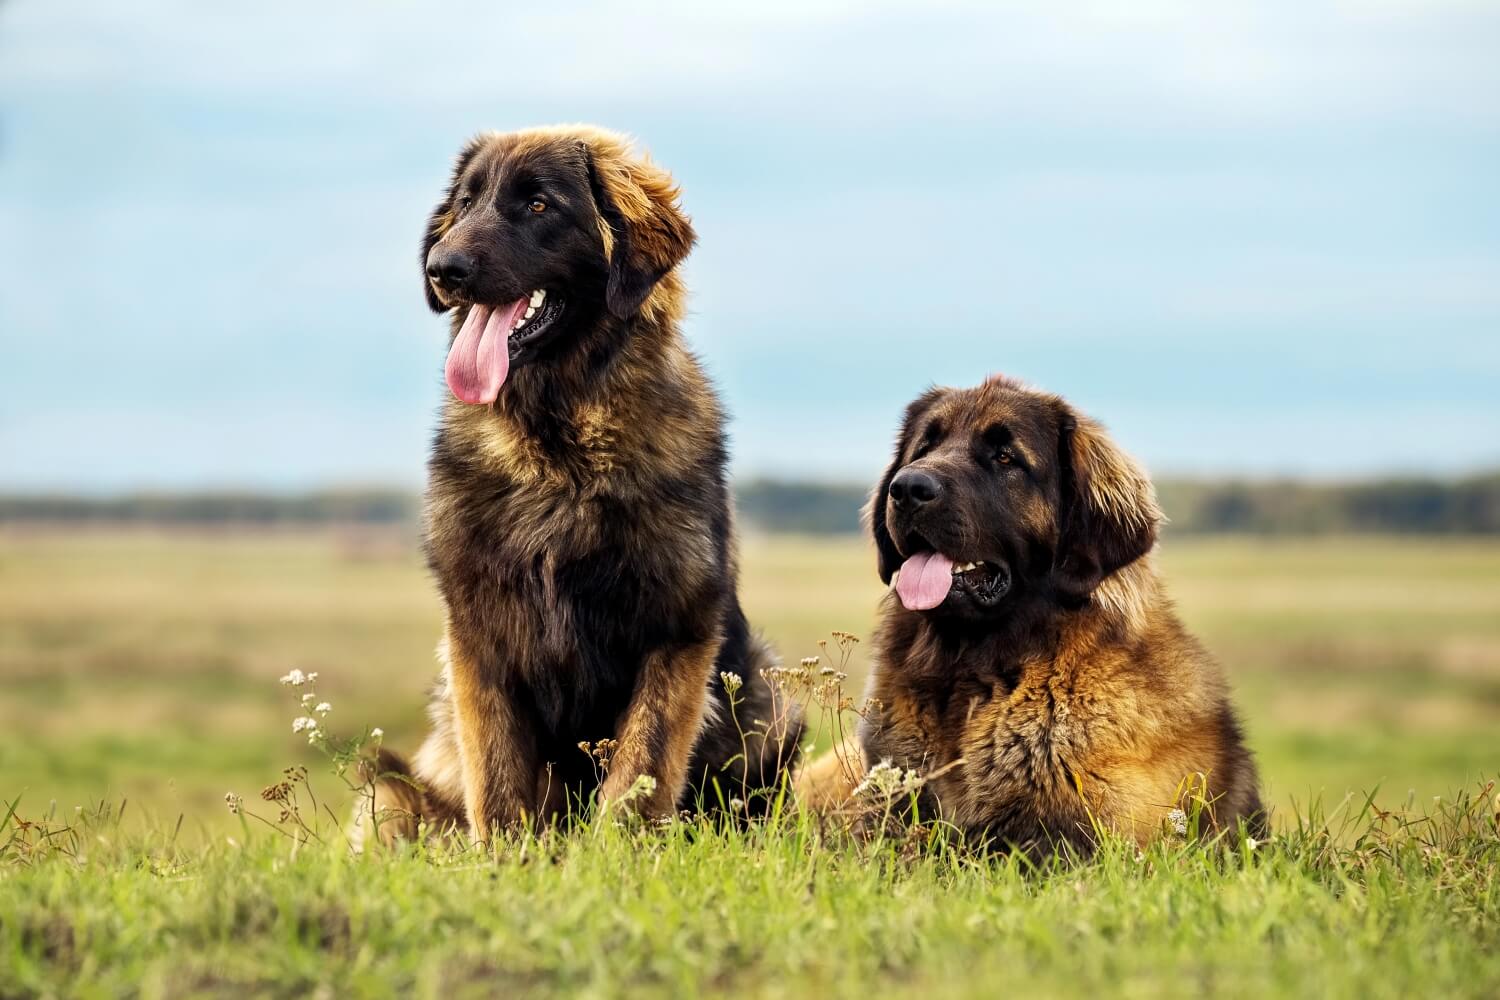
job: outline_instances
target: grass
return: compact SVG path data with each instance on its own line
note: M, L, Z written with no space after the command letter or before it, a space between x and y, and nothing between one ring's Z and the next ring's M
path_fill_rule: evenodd
M1249 854L1167 840L1142 857L1117 844L1089 864L1029 870L1023 862L895 840L864 844L823 837L803 816L744 831L699 824L647 831L600 820L572 833L511 844L497 858L438 850L369 858L244 827L223 806L227 790L253 796L292 762L316 765L275 679L293 667L318 671L334 732L381 725L391 746L416 745L441 612L411 539L379 534L0 534L0 817L0 907L0 995L405 994L867 995L872 992L1101 994L1495 995L1500 992L1500 887L1494 790L1463 796L1500 765L1500 543L1484 541L1168 539L1161 561L1185 618L1227 665L1278 817L1276 839ZM746 611L790 660L817 652L815 641L837 627L867 636L880 587L863 543L841 539L747 538L742 549ZM325 776L318 793L329 798L341 786Z
M565 835L517 838L495 853L430 847L392 856L353 856L338 846L301 845L249 829L213 844L181 848L166 830L132 835L108 812L79 815L58 832L0 826L0 995L185 996L209 993L352 996L618 995L867 996L874 990L956 997L1004 993L1078 996L1314 995L1323 997L1492 996L1500 980L1500 819L1490 789L1426 815L1392 816L1355 801L1341 819L1295 824L1267 845L1217 848L1165 839L1144 853L1112 840L1092 862L1030 866L1016 857L982 856L908 837L864 843L822 836L809 818L792 812L748 831L702 821L660 829L599 818Z

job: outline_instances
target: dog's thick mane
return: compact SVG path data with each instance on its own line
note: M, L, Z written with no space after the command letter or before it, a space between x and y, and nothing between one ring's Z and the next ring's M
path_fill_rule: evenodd
M1100 583L1091 596L1091 603L1098 611L1119 621L1129 635L1138 633L1145 627L1150 609L1161 602L1161 582L1156 568L1155 551L1116 571Z
M671 311L663 307L654 318L641 317L631 322L617 354L592 375L577 364L520 369L508 390L493 407L474 407L450 400L444 416L445 431L456 447L487 468L526 484L562 476L582 487L595 476L616 471L617 456L627 451L633 457L628 476L672 474L688 456L722 443L718 427L723 418L716 398L702 391L704 377L694 356L686 349Z

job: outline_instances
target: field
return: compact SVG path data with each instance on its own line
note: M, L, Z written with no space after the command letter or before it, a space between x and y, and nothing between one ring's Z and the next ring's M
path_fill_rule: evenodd
M351 860L334 847L302 849L245 828L224 806L227 791L254 798L287 764L308 763L325 798L338 789L289 726L295 704L276 679L292 668L318 672L334 730L381 725L391 746L411 748L419 738L441 614L411 538L355 532L203 535L10 533L0 536L0 793L17 811L0 830L0 882L0 994L186 995L241 988L277 993L482 992L510 983L531 992L853 994L881 988L982 996L1002 989L1135 994L1268 991L1350 996L1437 992L1493 996L1500 988L1500 901L1493 789L1466 816L1360 840L1380 809L1456 810L1455 795L1500 772L1500 543L1487 541L1168 539L1161 559L1184 616L1228 666L1278 819L1278 838L1251 858L1168 844L1140 859L1128 850L1081 869L1032 874L1012 860L982 860L898 844L813 846L809 824L791 817L775 830L629 831L604 822L570 837L516 846L499 860L443 855ZM866 547L856 540L762 537L743 542L744 604L787 658L809 655L832 628L867 635L879 588ZM1302 822L1314 800L1350 824L1326 838ZM71 827L48 841L18 820Z

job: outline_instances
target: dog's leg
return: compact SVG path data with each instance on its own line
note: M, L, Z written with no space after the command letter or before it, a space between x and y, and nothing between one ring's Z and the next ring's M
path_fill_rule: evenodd
M471 835L476 841L486 841L494 828L509 829L536 818L536 741L530 725L492 677L488 675L454 643L450 643L450 666L456 729L462 766L465 804Z
M849 804L855 789L864 776L865 768L862 751L856 739L850 737L841 745L829 750L821 757L808 763L797 771L793 785L798 800L815 813L832 812Z
M630 790L639 776L646 775L655 780L655 790L631 801L643 815L660 816L672 814L686 784L690 759L702 726L709 678L721 643L717 639L672 651L659 651L647 657L630 702L618 726L618 741L600 795L606 801L618 799Z
M373 790L366 815L358 816L359 821L373 830L378 830L380 841L387 847L394 846L399 840L416 841L419 825L427 811L422 790L411 776L411 771L403 759L389 749L381 748L377 753L374 761L367 765L364 776L373 782Z

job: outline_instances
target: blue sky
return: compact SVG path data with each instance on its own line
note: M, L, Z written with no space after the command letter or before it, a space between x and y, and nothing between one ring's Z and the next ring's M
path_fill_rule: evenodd
M1071 396L1159 473L1300 474L1451 473L1500 464L1500 4L1414 0L1362 4L926 3L566 5L515 13L493 4L362 3L215 5L186 1L12 0L0 3L0 489L114 490L419 482L442 388L444 325L424 309L416 260L417 235L459 143L475 130L589 120L635 133L680 179L701 243L686 267L694 301L688 335L728 399L737 472L869 481L882 465L902 403L930 382L968 383L1002 370Z

